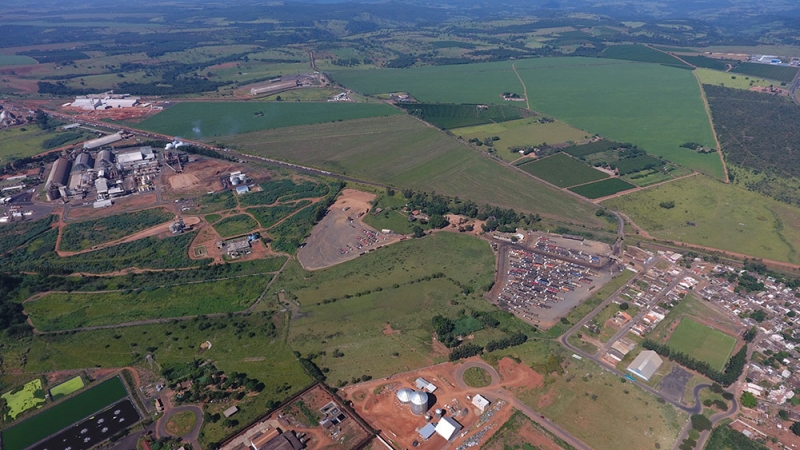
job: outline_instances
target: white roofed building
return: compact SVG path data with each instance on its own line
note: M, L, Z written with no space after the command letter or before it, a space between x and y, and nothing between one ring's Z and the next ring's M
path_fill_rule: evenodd
M474 396L472 400L472 404L476 407L483 413L490 403L486 398L479 394L478 394Z
M449 417L443 417L437 425L434 431L448 441L450 441L463 427L460 423Z
M637 376L647 381L654 375L663 362L656 352L651 350L645 350L640 353L628 367L627 370Z

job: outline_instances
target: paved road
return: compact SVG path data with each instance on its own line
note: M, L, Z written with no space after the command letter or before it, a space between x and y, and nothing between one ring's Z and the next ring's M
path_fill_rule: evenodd
M174 435L166 431L166 426L171 417L179 413L186 411L192 412L195 416L196 420L194 428L186 434L181 436L174 436L182 438L185 441L190 442L196 450L201 450L197 440L203 421L203 413L200 407L193 405L183 405L185 406L169 407L164 414L156 423L156 428L155 435L160 438Z
M554 435L579 450L592 450L592 448L567 432L558 425L546 418L515 397L514 394L499 386L501 380L500 376L492 366L480 361L468 361L461 365L457 370L455 374L456 383L460 389L471 392L475 392L480 394L491 401L495 401L500 399L511 405ZM477 367L486 370L490 375L492 380L489 386L482 388L473 388L466 385L463 380L463 375L466 370L473 367Z

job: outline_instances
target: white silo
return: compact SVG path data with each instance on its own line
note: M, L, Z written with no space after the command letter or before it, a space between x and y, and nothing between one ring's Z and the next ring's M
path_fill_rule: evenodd
M398 400L403 404L408 404L411 400L411 398L414 392L412 389L406 388L402 388L397 391L396 395Z
M420 391L414 391L410 398L411 408L412 413L416 415L424 415L428 409L428 396L426 392Z

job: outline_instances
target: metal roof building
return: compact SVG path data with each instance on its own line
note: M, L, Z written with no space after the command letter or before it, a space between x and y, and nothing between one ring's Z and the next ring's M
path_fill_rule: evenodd
M97 153L94 166L94 170L98 170L109 167L113 164L113 153L109 150L102 150Z
M93 168L93 164L91 156L89 153L84 152L77 155L77 156L73 165L73 172L77 172L89 170L89 169Z
M69 172L71 165L71 161L65 158L58 158L53 165L46 181L46 188L48 188L54 184L64 186L66 186L68 180Z
M472 400L472 404L478 408L481 412L484 412L486 408L490 403L486 398L479 394L478 394L474 396Z
M97 148L112 144L123 139L121 133L119 132L114 134L85 142L83 148L88 150Z
M645 350L640 353L628 367L627 370L637 376L647 381L653 376L663 362L656 352L651 350Z
M449 417L445 417L440 420L435 429L436 433L444 438L449 441L464 427L453 419Z
M426 440L430 438L435 432L435 424L431 423L427 423L423 428L421 428L418 432L422 438Z

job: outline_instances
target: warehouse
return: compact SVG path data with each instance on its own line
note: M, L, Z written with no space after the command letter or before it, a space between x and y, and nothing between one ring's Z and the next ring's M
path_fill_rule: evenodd
M113 162L113 153L109 150L102 150L97 153L94 165L94 169L98 171L112 166Z
M449 441L456 436L459 431L463 428L461 424L449 417L443 417L437 425L435 429L435 432L444 438Z
M77 155L73 167L72 172L79 172L86 171L93 168L93 162L90 154L85 152Z
M85 142L83 146L84 150L89 150L105 146L119 141L123 139L121 132L117 132L117 133L92 140Z
M654 375L663 362L656 352L651 350L645 350L640 353L628 367L627 370L637 376L647 381Z
M53 186L56 185L66 186L71 165L71 161L65 158L58 158L53 165L46 182L45 188L48 189Z

